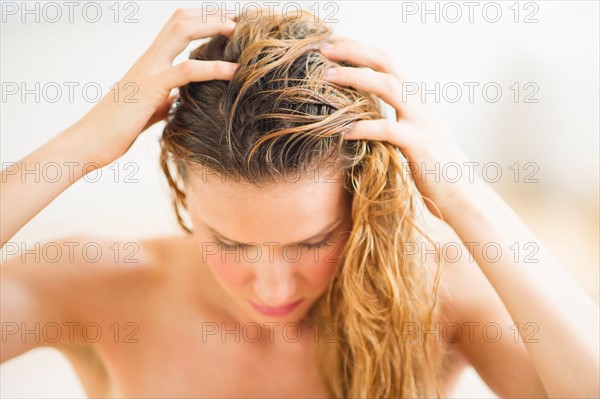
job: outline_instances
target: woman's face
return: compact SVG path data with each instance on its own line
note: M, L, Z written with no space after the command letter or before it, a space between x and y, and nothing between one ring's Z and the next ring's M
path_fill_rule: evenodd
M282 181L266 187L258 187L205 172L190 174L186 187L187 204L193 226L193 235L200 246L203 258L219 283L232 300L235 312L252 321L286 322L299 321L324 292L336 270L338 258L347 240L351 227L351 194L344 189L341 173L318 171L299 179Z

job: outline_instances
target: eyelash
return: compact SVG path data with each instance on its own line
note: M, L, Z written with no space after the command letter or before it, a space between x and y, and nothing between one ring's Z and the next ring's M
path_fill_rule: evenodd
M323 241L316 243L310 244L306 244L300 245L305 247L310 250L322 249L331 244L329 240L330 236L328 236ZM213 236L214 241L223 249L229 251L238 250L242 248L239 244L228 244L220 240Z
M306 247L307 248L310 250L322 249L330 245L329 237L328 237L324 239L326 240L317 243L311 244L307 244Z

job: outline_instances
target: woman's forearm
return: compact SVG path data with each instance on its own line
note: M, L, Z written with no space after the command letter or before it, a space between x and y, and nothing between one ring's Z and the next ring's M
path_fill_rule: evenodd
M75 125L56 136L29 155L14 164L10 164L4 168L1 174L0 191L0 217L2 221L0 235L2 246L37 214L72 184L84 175L102 166L94 159L92 155L95 145L81 126Z
M444 216L447 222L455 231L466 246L503 301L523 336L527 336L534 328L538 328L535 339L523 340L550 397L600 397L597 381L599 372L599 311L598 306L574 281L507 204L486 184L477 182L468 196L458 198L450 210L446 209ZM487 245L488 253L482 250Z
M171 90L190 83L215 80L231 80L239 64L218 60L205 61L189 60L173 66L174 57L185 49L190 40L205 38L218 34L230 36L235 28L235 21L227 18L215 17L198 25L198 29L191 32L177 28L183 21L189 21L187 15L194 15L195 11L177 11L168 22L147 51L134 64L116 86L117 95L108 94L75 124L22 160L5 168L1 173L0 208L1 224L0 239L3 246L14 234L63 191L84 175L117 159L127 151L142 131L167 117L175 96L169 96ZM36 169L50 168L58 172L49 179L36 176ZM135 96L131 95L131 89L135 89Z
M346 140L382 140L395 145L405 157L413 180L431 214L443 218L452 227L469 250L499 295L517 325L548 394L555 397L599 397L600 393L597 385L599 369L598 340L598 307L574 282L567 273L513 212L490 187L481 182L470 184L460 172L458 181L439 180L428 177L430 171L441 165L454 166L467 165L468 159L437 114L429 107L425 106L424 98L403 96L403 84L407 78L384 52L342 40L320 49L333 62L346 61L373 69L336 66L323 77L330 83L344 85L375 94L396 111L396 122L387 118L357 121L343 134ZM530 338L531 327L538 328L534 343ZM499 258L493 251L499 250Z

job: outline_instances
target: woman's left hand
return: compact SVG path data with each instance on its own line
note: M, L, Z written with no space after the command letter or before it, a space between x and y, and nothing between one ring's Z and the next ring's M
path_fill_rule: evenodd
M360 67L347 67L335 66L333 75L326 74L325 79L331 83L348 86L375 94L396 110L396 121L385 119L356 122L344 137L348 139L362 139L386 141L397 146L408 160L412 176L430 211L439 218L439 210L444 215L460 206L458 200L465 197L476 179L469 184L469 177L464 172L466 157L433 111L421 98L420 91L415 95L407 95L403 92L407 81L401 77L391 57L383 51L368 45L344 38L320 48L321 53L332 62L344 61ZM441 172L447 163L452 163L453 168L459 165L462 178L457 181L445 181Z

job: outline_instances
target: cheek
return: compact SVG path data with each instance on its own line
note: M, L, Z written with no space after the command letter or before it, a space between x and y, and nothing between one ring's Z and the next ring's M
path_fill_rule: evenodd
M237 262L234 254L224 254L216 248L215 243L204 244L203 259L216 279L224 286L231 288L239 288L245 285L250 280L252 275L249 267L243 263ZM198 241L202 244L203 240L198 238Z
M219 249L216 243L212 241L204 231L194 231L194 237L201 250L203 260L211 271L216 280L224 287L231 289L238 289L242 287L249 281L252 276L247 267L242 263L237 262L235 254L223 254Z
M235 262L234 260L222 262L220 254L206 256L206 262L216 280L220 282L221 285L231 290L239 290L246 285L251 280L252 275L249 269L240 264Z
M344 243L336 243L324 248L309 251L306 256L306 263L302 268L303 272L302 274L303 278L309 285L317 290L321 290L325 289L336 272L339 266L338 265L339 255L344 247L339 247Z
M303 278L309 285L313 289L320 291L326 288L334 274L337 268L337 264L325 263L314 263L306 269L304 269Z

